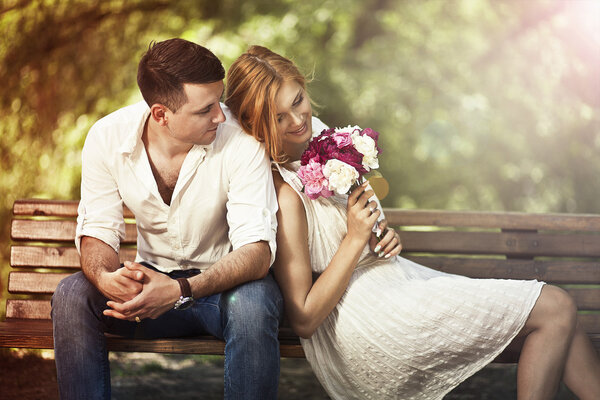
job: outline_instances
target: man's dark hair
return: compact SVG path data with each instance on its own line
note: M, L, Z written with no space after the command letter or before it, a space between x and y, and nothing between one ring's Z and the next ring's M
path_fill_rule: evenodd
M188 101L183 88L184 83L198 84L213 83L224 79L225 71L219 59L209 50L197 44L183 39L175 38L156 43L152 41L148 50L142 57L138 67L137 82L144 99L149 106L157 103L162 104L169 108L173 113Z

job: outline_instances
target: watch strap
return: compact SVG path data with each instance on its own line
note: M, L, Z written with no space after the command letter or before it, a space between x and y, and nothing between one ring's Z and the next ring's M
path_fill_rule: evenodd
M180 286L181 292L181 296L185 298L185 297L189 297L193 298L192 293L191 287L188 280L185 278L178 278L176 279Z

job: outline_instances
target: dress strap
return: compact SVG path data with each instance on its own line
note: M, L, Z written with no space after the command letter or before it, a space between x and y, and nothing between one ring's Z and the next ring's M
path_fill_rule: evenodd
M303 185L295 170L286 168L279 164L275 163L278 171L286 183L288 183L297 193L301 195L303 187ZM292 168L296 167L292 164Z

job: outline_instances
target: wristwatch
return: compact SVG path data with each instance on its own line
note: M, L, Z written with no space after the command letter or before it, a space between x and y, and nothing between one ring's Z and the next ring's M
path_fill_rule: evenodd
M189 282L185 277L176 279L180 286L181 291L181 295L174 305L174 310L183 310L189 308L193 304L194 300L192 295L192 291Z

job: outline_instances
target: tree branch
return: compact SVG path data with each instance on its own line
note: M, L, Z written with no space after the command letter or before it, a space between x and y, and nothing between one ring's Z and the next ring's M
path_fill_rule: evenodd
M23 0L19 2L18 2L12 6L10 6L0 10L0 15L1 15L7 12L17 9L21 9L26 7L33 1L31 0Z

